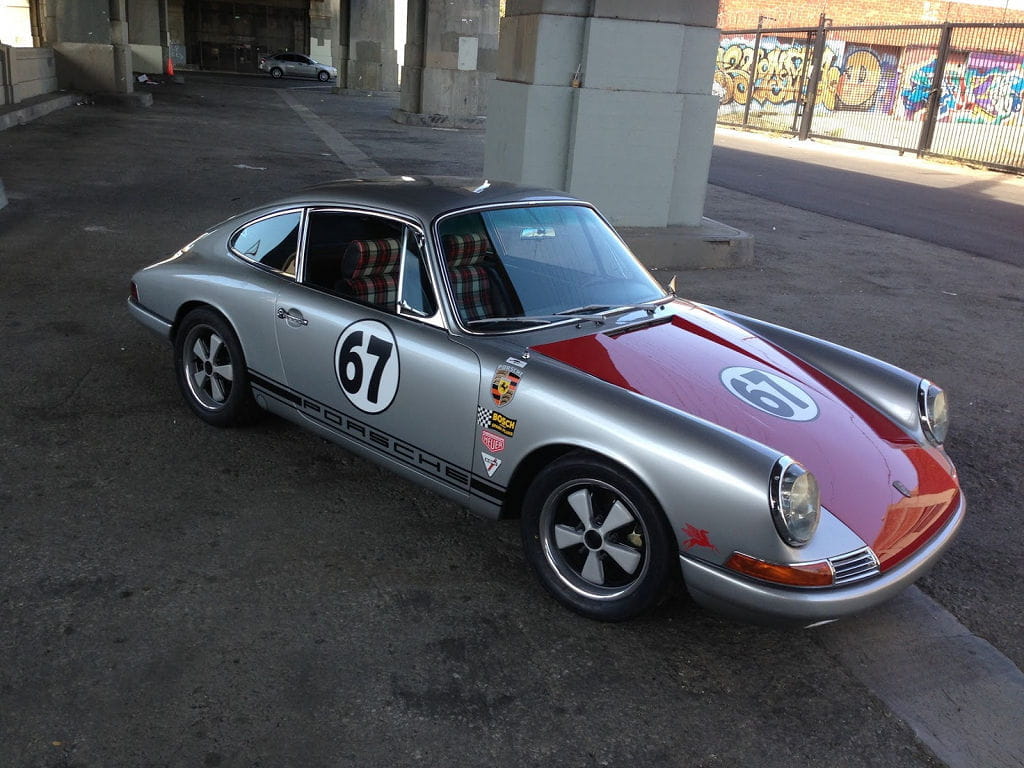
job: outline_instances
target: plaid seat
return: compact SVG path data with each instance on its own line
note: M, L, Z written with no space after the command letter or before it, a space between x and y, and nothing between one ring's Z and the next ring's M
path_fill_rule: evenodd
M346 249L342 261L346 293L361 301L389 310L394 310L397 303L397 297L400 251L400 243L396 238L372 240L353 240Z
M491 251L490 243L486 235L472 234L455 235L449 234L442 237L442 241L450 280L457 308L462 319L466 321L472 321L495 316L496 310L491 271L483 264L484 260Z

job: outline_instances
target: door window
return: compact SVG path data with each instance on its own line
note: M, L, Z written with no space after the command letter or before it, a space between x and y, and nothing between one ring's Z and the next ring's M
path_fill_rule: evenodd
M321 210L310 213L303 282L316 289L393 313L398 312L401 291L402 311L415 316L426 317L436 314L436 304L414 232L401 222L373 215L350 212Z

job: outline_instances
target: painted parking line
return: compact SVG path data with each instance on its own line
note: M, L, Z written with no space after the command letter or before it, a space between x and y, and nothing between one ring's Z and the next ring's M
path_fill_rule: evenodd
M850 671L916 732L917 736L950 768L1024 768L1024 674L988 642L970 633L949 613L915 587L910 589L889 603L865 615L819 629L819 640Z
M367 155L329 124L302 104L287 90L276 90L279 95L299 116L306 124L356 176L367 178L388 176L387 171L377 164Z

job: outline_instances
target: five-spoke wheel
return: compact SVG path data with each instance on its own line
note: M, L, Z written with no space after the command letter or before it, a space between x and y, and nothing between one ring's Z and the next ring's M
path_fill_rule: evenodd
M186 401L195 413L206 421L217 426L227 426L251 420L259 410L253 400L241 347L233 330L219 315L208 309L202 308L192 311L183 319L175 337L175 364L179 384Z
M539 473L526 494L522 518L524 547L528 561L549 591L562 602L582 614L605 620L624 620L651 608L666 590L673 565L672 539L665 519L647 490L629 474L598 457L580 453L566 456Z

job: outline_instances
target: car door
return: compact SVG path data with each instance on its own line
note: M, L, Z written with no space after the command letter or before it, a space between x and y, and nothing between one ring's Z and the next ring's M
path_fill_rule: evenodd
M351 210L321 209L310 211L304 241L300 283L284 287L277 298L277 339L287 385L304 417L375 452L380 456L450 488L468 492L476 429L476 407L481 373L479 360L473 352L451 338L444 326L416 239L418 229L401 220ZM403 271L407 286L399 301Z
M295 54L295 68L296 74L306 77L316 77L316 68L311 59L303 55Z

